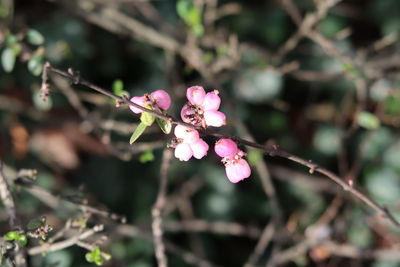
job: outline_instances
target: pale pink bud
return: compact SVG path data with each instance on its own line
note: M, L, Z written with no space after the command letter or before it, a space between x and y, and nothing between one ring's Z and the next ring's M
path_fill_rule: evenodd
M138 105L145 107L146 104L148 104L146 100L143 96L139 97L140 96L135 96L131 98L130 101ZM128 107L132 110L131 111L137 114L142 113L143 111L132 105L131 105Z
M203 106L204 110L218 110L220 106L221 100L219 96L218 97L218 92L216 89L215 91L207 93L205 96L203 103Z
M181 115L182 120L187 123L191 123L192 122L190 118L195 114L193 110L186 104L182 107L181 111L180 115Z
M177 158L181 161L187 161L193 156L193 152L189 144L185 143L181 143L176 146L174 154L176 158Z
M199 139L199 134L197 130L191 129L182 125L177 125L174 130L174 133L177 138L179 138L183 139L185 143L189 143L189 144L197 142Z
M223 158L226 157L234 157L238 152L239 151L237 145L233 140L225 138L218 140L215 145L214 149L217 155Z
M188 88L187 87L187 92L186 94L187 98L192 105L198 105L198 106L202 105L203 102L206 94L204 88L200 86L193 86Z
M249 177L251 173L251 170L249 165L246 160L242 159L240 159L235 162L227 165L226 166L226 173L228 178L230 182L235 183L239 182L240 181Z
M200 137L197 142L193 143L190 144L191 150L192 148L193 155L196 159L200 159L204 157L206 155L209 148L208 144L203 140Z
M169 95L166 91L162 90L157 90L153 92L150 95L156 102L158 106L159 107L164 110L166 110L170 107L171 103L171 99Z
M225 114L219 111L212 110L208 110L204 112L204 116L205 122L207 126L220 127L226 124L226 118Z

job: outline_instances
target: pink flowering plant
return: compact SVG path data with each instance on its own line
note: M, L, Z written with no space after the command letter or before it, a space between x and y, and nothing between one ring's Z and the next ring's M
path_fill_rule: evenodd
M193 86L186 89L186 95L187 101L182 108L180 114L183 122L179 122L173 121L176 125L174 132L175 137L172 141L170 146L175 148L174 156L181 161L188 161L193 157L197 159L201 159L206 156L210 146L199 136L209 127L220 127L226 124L226 116L223 112L219 111L221 99L217 90L206 92L202 86ZM137 114L141 114L141 122L132 135L130 142L132 145L147 127L152 125L156 121L165 134L170 133L172 128L172 120L158 118L146 110L160 112L168 117L166 111L171 105L171 99L168 93L163 90L157 90L151 93L140 96L134 96L129 100L136 105L130 105L131 111ZM228 138L222 138L215 143L214 150L221 160L225 167L226 174L230 182L236 183L250 177L251 171L249 164L245 159L246 153L240 150L235 142ZM137 105L143 107L143 110L136 106Z

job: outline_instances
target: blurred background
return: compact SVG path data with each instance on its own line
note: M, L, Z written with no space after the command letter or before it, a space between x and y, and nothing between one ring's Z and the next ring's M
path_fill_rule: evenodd
M227 115L227 125L216 130L268 145L275 145L331 170L388 209L400 220L400 41L400 2L395 0L249 0L245 1L215 0L0 0L0 158L14 198L22 229L28 233L52 225L45 242L52 244L78 236L101 223L104 229L66 247L47 253L41 238L29 237L26 248L30 266L90 266L94 265L142 267L157 266L151 233L152 209L159 191L161 162L168 161L168 184L163 220L164 238L169 266L400 266L399 230L326 177L310 174L307 168L284 159L266 156L257 150L244 148L252 168L252 177L233 185L226 178L223 165L211 150L216 138L205 137L211 148L205 159L182 162L174 158L169 160L166 146L173 136L164 134L155 126L151 127L131 146L129 139L140 119L125 107L116 108L113 100L59 76L50 74L50 94L46 102L40 97L43 63L47 61L60 70L75 69L85 79L117 94L142 95L160 88L169 92L174 102L169 113L177 118L185 99L186 87L201 84L207 91L218 89L222 100L221 108ZM0 227L2 236L11 230L7 212L2 207ZM93 262L96 247L102 249L101 261ZM2 250L5 262L8 255Z

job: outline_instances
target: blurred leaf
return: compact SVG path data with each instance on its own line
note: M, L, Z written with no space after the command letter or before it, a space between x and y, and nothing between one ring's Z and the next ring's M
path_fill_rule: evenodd
M14 231L12 231L8 232L5 236L5 239L9 241L12 241L18 238L19 236L19 234L18 233Z
M376 157L381 157L383 152L384 152L384 149L388 147L393 140L393 136L391 132L388 128L382 127L380 127L380 128L373 132L372 133L367 143L366 141L365 149L363 154L363 158L367 160L370 160Z
M156 121L160 128L165 134L169 134L171 132L172 128L172 123L170 121L159 118L156 118Z
M379 79L371 85L370 93L373 100L380 101L384 100L387 96L388 97L392 86L389 80L385 79Z
M176 9L178 14L181 18L183 20L184 20L187 25L190 26L192 32L197 36L201 36L204 32L204 28L202 24L201 10L194 5L192 1L188 0L178 0L176 5Z
M20 235L18 238L18 242L20 246L25 246L28 242L26 235Z
M317 150L323 153L329 155L335 155L339 147L339 140L340 132L336 127L330 126L324 126L326 125L319 127L315 135L313 140L313 144Z
M140 155L139 160L141 163L145 163L149 162L154 161L154 157L155 158L152 150L148 150L144 152Z
M44 38L42 34L41 33L34 29L31 29L27 32L26 37L28 42L33 45L40 45L44 43Z
M333 38L338 32L346 27L346 24L342 17L335 16L331 15L327 15L324 19L322 19L318 25L318 29L320 30L322 34L329 38Z
M383 155L383 161L385 165L395 170L399 170L400 172L400 141L398 141L395 143L390 145Z
M8 34L10 35L7 35L5 42L6 46L11 47L17 44L18 42L18 41L17 37L13 34Z
M143 124L147 126L151 126L154 122L156 117L153 115L147 112L142 112L144 113L141 113L140 119Z
M360 75L359 71L353 66L349 64L348 65L347 63L342 65L343 71L347 74L352 77L359 77Z
M378 118L373 114L369 112L363 111L359 113L357 117L357 121L360 126L369 130L374 130L380 127L380 122Z
M400 96L398 95L392 95L388 97L387 97L384 102L384 110L386 114L394 116L400 115Z
M361 220L361 221L354 223L350 224L347 232L347 236L351 244L352 244L359 248L368 248L371 243L373 239L372 234L370 228L365 222L365 221ZM362 215L359 216L362 217Z
M144 123L140 123L135 130L132 135L130 139L129 143L132 144L142 135L147 127Z
M373 198L382 204L386 205L395 203L400 197L400 182L397 175L393 169L389 168L383 168L367 171L366 175L366 187L368 191L369 191Z
M236 91L239 97L244 100L255 103L258 103L276 98L279 94L282 88L283 84L282 76L278 73L273 71L261 70L253 71L246 71L241 74L237 83L236 84Z
M10 72L12 71L15 65L16 59L16 55L13 50L12 48L8 47L4 49L1 56L1 61L4 71L9 73Z
M39 76L42 72L43 66L43 56L41 55L36 55L38 56L33 56L28 62L28 68L31 73L35 76Z
M116 96L121 96L124 91L124 85L122 80L118 79L113 82L112 87L114 94L118 95Z

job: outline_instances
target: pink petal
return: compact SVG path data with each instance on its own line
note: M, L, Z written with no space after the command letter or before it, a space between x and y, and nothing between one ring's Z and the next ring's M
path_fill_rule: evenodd
M159 107L164 110L166 110L170 107L171 103L171 99L169 95L166 91L162 90L156 90L150 94L151 96L156 102L158 106Z
M217 155L221 157L233 157L237 154L239 150L236 143L233 140L225 138L223 139L221 139L216 142L214 149Z
M221 100L222 99L218 96L218 92L216 89L215 91L207 93L205 96L203 103L203 106L204 110L218 110L220 106Z
M177 125L174 130L174 133L177 138L179 138L183 139L185 143L189 143L189 144L197 142L199 139L199 134L197 130L191 129L182 125Z
M130 101L138 105L145 107L145 106L147 103L146 99L142 96L141 97L137 96L135 96L131 98ZM132 110L131 111L137 114L142 113L143 111L132 105L131 105L128 107Z
M187 123L191 123L191 121L190 117L194 115L196 113L186 104L182 107L181 111L180 115L181 115L182 120Z
M225 114L219 111L212 110L208 110L204 112L204 118L207 126L220 127L226 124L226 118Z
M174 154L176 158L177 158L181 161L188 161L193 155L193 153L191 147L186 143L181 143L176 146Z
M191 148L193 152L193 156L197 159L201 159L202 158L206 155L209 148L208 144L203 140L200 137L199 140L197 142L190 144Z
M202 86L192 86L187 89L187 93L186 94L187 98L192 105L198 105L198 106L202 105L205 97L205 92Z
M230 182L235 183L236 183L247 178L251 175L251 170L249 165L246 160L243 159L239 159L238 161L232 164L228 164L226 167L226 173L228 178Z

